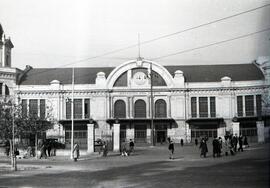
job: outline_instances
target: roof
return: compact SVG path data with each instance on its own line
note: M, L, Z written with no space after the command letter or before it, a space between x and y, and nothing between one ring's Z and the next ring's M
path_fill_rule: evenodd
M259 80L263 80L264 76L261 70L254 64L234 64L230 65L228 64L226 65L201 65L179 66L164 66L169 72L173 77L176 70L180 70L183 72L186 82L220 82L222 77L226 76L230 77L234 81L242 81ZM25 73L25 74L20 81L20 85L49 85L52 80L59 80L61 84L71 84L72 78L72 68L34 68ZM112 71L115 67L91 67L87 68L75 68L75 84L95 84L95 80L98 72L104 72L107 78Z
M20 85L49 85L51 81L56 80L60 81L61 84L71 84L72 82L72 68L34 68L30 70L25 74L20 82ZM74 80L75 84L95 84L95 82L96 76L98 72L104 72L107 77L114 68L108 67L97 67L95 68L75 68L74 71Z
M220 82L222 77L226 77L224 76L230 77L232 81L241 81L260 80L264 80L264 76L262 72L259 67L258 67L254 64L229 64L225 65L201 65L179 66L165 66L165 68L169 71L172 76L176 70L181 70L183 73L185 78L185 82Z

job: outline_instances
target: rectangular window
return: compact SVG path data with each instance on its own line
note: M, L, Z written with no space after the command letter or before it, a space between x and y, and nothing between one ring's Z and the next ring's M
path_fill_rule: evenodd
M197 115L197 103L196 99L198 98L195 97L191 97L191 117L195 117L196 119Z
M66 119L71 119L71 100L68 100L66 103Z
M243 115L243 103L242 96L237 96L237 113L239 117L242 117Z
M85 118L90 118L90 99L85 99L84 102L84 112Z
M216 117L216 110L215 97L210 97L210 116L212 117Z
M262 114L262 106L261 101L262 103L261 99L261 95L256 95L256 109L257 115L259 118Z
M208 98L206 97L199 97L199 116L202 117L208 117Z
M46 108L45 99L40 99L40 118L44 119L45 117L46 112Z
M82 119L82 99L74 99L74 118L77 119Z
M26 99L22 99L22 115L23 117L27 116L27 100Z
M0 95L3 95L2 90L2 83L0 83Z
M38 114L38 100L36 99L30 99L29 102L29 114L33 116L37 116Z
M254 116L254 99L253 95L248 95L250 96L245 96L245 104L246 116Z

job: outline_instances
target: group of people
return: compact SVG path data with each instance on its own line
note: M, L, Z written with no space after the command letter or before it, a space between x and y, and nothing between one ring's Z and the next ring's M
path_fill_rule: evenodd
M213 150L213 157L221 157L222 152L222 150L227 157L229 154L229 153L234 156L237 151L242 151L243 153L243 146L249 146L248 143L246 135L243 139L242 135L239 136L239 137L235 134L236 135L227 135L224 137L224 141L221 137L215 137L212 142ZM207 137L203 137L201 140L199 148L200 148L201 152L200 156L206 157L206 155L208 151L207 143L208 139ZM197 142L199 142L195 140L195 145Z
M134 152L134 147L135 145L133 140L131 138L128 144L126 140L125 139L122 143L121 141L121 144L120 150L121 156L127 156L132 155L130 154Z
M40 159L44 157L45 158L49 157L54 156L56 155L56 151L57 145L56 147L56 142L54 142L50 140L43 140L39 145L40 153L40 157L39 157Z

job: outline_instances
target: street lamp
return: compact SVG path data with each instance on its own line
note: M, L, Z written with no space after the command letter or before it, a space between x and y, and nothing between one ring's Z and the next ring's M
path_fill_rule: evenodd
M150 107L151 113L151 142L152 146L155 146L155 136L154 119L154 110L153 103L154 105L153 92L153 75L152 66L153 62L151 61L145 60L139 56L137 59L136 64L137 62L137 66L142 66L143 62L149 63L150 67L149 66L149 71L147 76L150 80L150 99L151 103Z

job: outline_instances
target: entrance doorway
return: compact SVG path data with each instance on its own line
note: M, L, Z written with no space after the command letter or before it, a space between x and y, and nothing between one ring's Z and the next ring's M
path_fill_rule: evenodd
M156 134L156 143L160 143L161 144L165 142L166 142L167 136L167 125L163 124L157 124L156 126L155 124Z
M136 124L135 127L135 136L134 141L137 143L146 143L147 141L147 125L145 124Z

